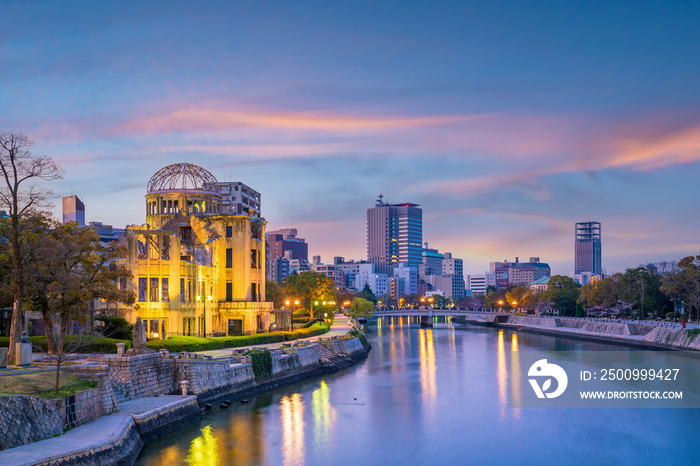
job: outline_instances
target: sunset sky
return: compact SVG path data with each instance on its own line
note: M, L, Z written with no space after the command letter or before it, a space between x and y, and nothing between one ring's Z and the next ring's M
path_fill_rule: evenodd
M538 256L563 275L572 270L574 222L592 220L603 222L603 268L610 273L650 262L700 254L700 3L677 1L454 1L377 1L151 2L29 1L0 3L0 130L22 131L35 142L34 153L54 157L66 172L64 180L52 184L57 197L76 194L87 204L87 220L121 226L144 223L146 182L161 166L188 161L210 170L220 181L242 181L260 192L268 229L295 227L310 244L309 253L330 261L334 255L366 260L366 212L381 192L389 202L415 202L424 209L424 242L465 260L465 273L484 273L490 261Z

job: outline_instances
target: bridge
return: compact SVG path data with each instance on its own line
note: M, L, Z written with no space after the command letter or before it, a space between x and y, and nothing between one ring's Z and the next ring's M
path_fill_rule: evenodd
M434 317L463 317L467 320L482 324L491 323L497 320L504 319L511 314L494 311L479 311L464 309L435 309L429 308L427 309L399 309L379 310L374 313L372 317L420 317L421 321L421 326L432 327Z

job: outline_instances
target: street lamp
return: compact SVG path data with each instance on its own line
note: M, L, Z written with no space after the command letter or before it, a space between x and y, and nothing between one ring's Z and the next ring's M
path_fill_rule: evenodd
M503 300L499 300L498 303L500 307L501 312L503 312L503 308L504 302Z
M203 303L203 323L202 328L204 337L206 337L206 302L209 301L213 301L213 297L211 296L206 296L206 298L203 294L196 297L196 300Z
M516 309L517 303L517 301L515 300L511 303L513 307L516 311L517 313L517 307Z

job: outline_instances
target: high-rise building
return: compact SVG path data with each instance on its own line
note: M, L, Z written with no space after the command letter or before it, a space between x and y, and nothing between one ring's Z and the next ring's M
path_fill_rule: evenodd
M547 263L540 262L539 257L530 257L528 262L524 263L519 261L517 256L514 263L510 263L508 274L508 281L509 285L525 285L545 277L551 276L551 269Z
M271 260L280 257L285 257L285 252L290 252L288 259L296 259L304 261L308 261L308 245L303 238L297 238L297 228L287 228L267 232L267 239L269 244Z
M85 204L75 195L70 195L72 196L63 197L62 201L63 211L63 222L64 224L70 221L76 221L80 227L85 227Z
M217 182L218 190L221 195L221 213L225 214L242 215L249 215L252 217L261 217L261 197L259 192L240 182Z
M389 204L384 202L381 194L374 207L367 210L367 240L368 262L375 264L377 273L393 274L393 269L401 263L417 268L422 263L422 211L417 204L408 203L396 204Z
M602 271L601 260L601 222L576 222L575 231L575 269L574 274L580 274L585 272L589 272L595 275L601 275Z
M442 262L442 272L443 276L448 275L450 276L451 284L451 294L448 296L454 299L463 299L465 296L465 284L463 270L463 259L453 258L451 253L444 253L444 258Z

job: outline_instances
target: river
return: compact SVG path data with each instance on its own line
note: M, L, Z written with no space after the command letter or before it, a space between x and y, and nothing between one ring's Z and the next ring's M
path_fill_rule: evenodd
M149 465L190 464L194 465L261 464L277 465L324 464L404 465L409 464L654 464L700 464L700 454L694 446L700 427L700 409L520 409L508 407L509 385L516 382L512 374L521 371L513 354L517 351L629 351L624 347L482 327L457 327L447 324L424 330L406 318L387 318L370 322L369 339L373 349L367 359L351 368L249 397L250 403L234 402L229 409L207 414L204 419L145 446L136 464Z

